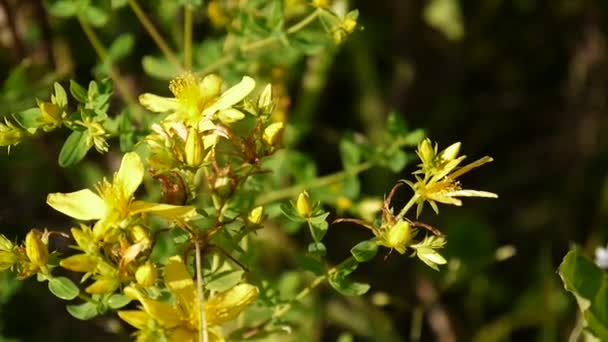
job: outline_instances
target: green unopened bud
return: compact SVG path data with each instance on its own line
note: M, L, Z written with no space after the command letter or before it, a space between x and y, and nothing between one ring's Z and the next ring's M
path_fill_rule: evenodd
M456 142L458 143L454 143L442 151L439 155L439 159L443 162L448 162L453 160L457 157L460 150L461 144L460 142Z
M418 149L417 153L423 164L427 164L432 165L434 162L436 151L431 142L430 139L426 138L418 145Z
M82 225L81 228L71 228L71 233L79 248L83 250L86 253L93 253L97 248L97 244L90 228L86 226Z
M408 221L401 220L391 227L389 227L386 231L383 236L383 245L389 248L394 248L401 254L405 253L405 250L412 237L412 230L410 225Z
M297 199L296 204L296 208L299 215L303 218L309 218L312 214L312 206L311 206L309 194L305 191L301 193L300 193Z
M5 118L5 123L0 122L0 146L10 146L19 144L26 136L26 132L16 126L10 122Z
M185 145L185 161L187 166L195 168L199 167L202 163L204 158L204 151L202 139L198 131L194 128L190 128L187 137Z
M225 198L229 197L232 193L234 189L234 182L231 178L226 176L221 176L223 177L218 177L213 184L213 188L215 192L223 198Z
M266 127L263 133L263 140L270 146L274 146L279 139L280 136L284 128L284 123L282 122L275 122Z
M135 277L138 284L145 287L153 286L158 276L157 270L153 263L147 262L147 263L138 267L135 273Z
M26 250L26 254L31 263L39 267L47 266L49 257L47 246L42 240L42 233L36 230L32 230L26 235L25 244Z
M250 211L250 212L247 217L247 223L252 226L257 226L261 224L263 220L264 216L264 208L261 206L259 206Z
M14 252L10 251L0 250L0 271L4 271L14 266L18 259Z
M11 251L14 247L13 243L9 240L4 235L0 234L0 251Z
M245 117L244 113L236 109L232 108L228 108L217 113L217 116L220 121L226 125L229 125L233 123L241 120Z
M90 294L98 294L111 293L115 291L119 287L120 283L117 279L111 278L100 278L93 283L84 290Z
M96 269L97 263L96 258L86 254L76 254L61 260L60 262L60 266L66 269L76 272L92 272Z
M258 108L265 111L269 111L273 104L272 99L272 88L271 84L268 84L264 89L260 95L258 99L258 103L257 104Z

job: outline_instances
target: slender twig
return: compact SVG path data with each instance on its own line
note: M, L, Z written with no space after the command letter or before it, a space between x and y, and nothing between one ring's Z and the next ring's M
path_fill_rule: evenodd
M267 37L242 45L239 49L234 49L215 62L202 69L198 74L207 74L215 71L233 61L239 53L248 53L268 46L285 39L285 35L275 35ZM286 30L286 35L291 35L298 32L313 22L320 14L320 10L317 9L304 18L293 26Z
M306 189L312 189L327 186L341 181L348 177L356 175L369 169L373 166L371 162L365 162L343 171L322 177L313 180L276 191L261 195L256 201L256 205L263 205L287 198L294 197Z
M192 46L193 40L192 42L193 20L193 10L191 5L186 5L184 11L184 65L186 70L190 70L192 67Z
M154 26L148 17L139 5L136 0L127 0L131 8L144 28L170 63L174 65L178 70L183 69L178 59L173 51L169 47L167 43L164 39L159 33Z
M201 250L200 245L198 240L195 241L196 257L196 269L197 291L197 296L199 307L199 320L200 324L199 329L199 342L208 342L208 328L206 318L205 305L205 301L203 289L204 283L203 284L202 267L202 263Z

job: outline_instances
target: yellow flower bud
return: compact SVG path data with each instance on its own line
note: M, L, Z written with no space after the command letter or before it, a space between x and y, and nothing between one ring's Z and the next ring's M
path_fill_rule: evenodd
M248 223L253 226L257 226L261 224L263 220L264 214L264 208L261 206L259 206L250 211L248 215L247 220Z
M342 22L341 26L344 31L349 34L353 32L356 27L357 23L358 16L358 12L357 10L353 10L346 15Z
M81 228L71 228L71 232L74 239L79 247L86 253L90 253L94 252L97 248L96 247L96 242L92 233L91 229L86 226L82 225Z
M52 129L61 125L62 121L63 109L57 105L49 102L39 102L38 106L42 114L42 122L46 124L46 130Z
M61 260L60 262L60 266L66 269L77 272L92 272L96 269L97 263L96 258L86 254L76 254Z
M313 0L312 2L312 6L317 8L328 9L330 6L330 0Z
M454 143L442 151L438 156L442 163L443 162L448 162L453 160L457 157L460 150L461 144L460 142L456 142L458 143Z
M219 27L224 26L227 21L227 19L222 10L218 1L214 0L208 3L207 8L207 13L208 17L211 22L215 27Z
M0 251L11 251L14 247L13 243L4 236L5 235L0 234Z
M100 294L109 293L113 292L119 287L120 283L117 279L111 278L100 278L93 283L84 290L90 294Z
M301 193L300 193L297 199L296 204L296 208L299 215L303 218L308 218L311 216L312 212L312 206L311 206L309 194L305 191Z
M140 225L136 225L130 228L130 229L134 243L138 243L143 241L147 244L145 245L150 245L151 241L150 242L148 231Z
M155 282L158 276L157 270L153 263L147 262L147 263L138 267L135 273L135 277L138 284L147 287L152 286Z
M241 120L245 118L245 114L242 112L236 109L232 108L228 108L217 113L217 116L220 121L226 125L229 125L233 123Z
M271 146L274 146L278 140L284 128L284 123L282 122L275 122L266 127L263 133L263 139L266 143L267 144Z
M194 128L190 128L187 137L185 145L185 161L187 166L195 168L199 167L202 163L204 158L204 150L201 136L200 136L198 131Z
M18 127L11 123L5 118L5 122L4 124L0 122L0 146L7 146L16 145L22 141L26 135L26 132Z
M417 153L419 157L424 165L433 165L436 153L436 149L434 148L430 139L426 138L418 145L418 149Z
M394 248L401 254L405 253L405 250L412 237L412 230L410 225L408 221L401 220L387 230L383 235L383 240L381 244L389 248Z
M272 99L272 88L271 84L268 84L259 96L257 105L259 109L264 110L268 110L272 105L273 104Z
M36 230L32 230L26 235L25 244L26 250L26 254L31 263L39 267L47 266L48 262L49 256L47 245L41 240L42 233Z
M10 251L0 250L0 271L4 271L12 267L17 261L17 257L14 252Z

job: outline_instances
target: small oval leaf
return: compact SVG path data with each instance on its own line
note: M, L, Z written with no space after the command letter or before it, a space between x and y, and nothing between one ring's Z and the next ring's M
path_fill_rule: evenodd
M64 277L58 277L54 278L50 278L48 283L48 287L51 292L57 297L61 299L67 300L71 300L77 297L80 292L79 288L68 278Z

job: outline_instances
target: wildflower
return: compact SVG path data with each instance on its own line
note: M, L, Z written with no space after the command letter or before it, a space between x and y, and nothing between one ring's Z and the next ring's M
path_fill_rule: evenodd
M246 221L248 225L253 227L257 227L261 225L265 217L264 212L264 207L262 206L258 206L251 210L248 215Z
M26 131L20 128L13 124L5 117L4 119L4 123L0 122L0 146L8 146L10 152L10 147L19 144L23 140L26 135Z
M43 124L43 130L48 132L58 127L60 127L66 114L65 113L64 109L54 103L48 102L39 101L38 106L42 115L41 116L40 120Z
M188 206L179 206L146 202L134 199L134 193L142 182L144 174L144 166L139 156L134 151L124 155L120 168L115 174L111 183L104 179L96 185L97 194L89 189L85 189L70 193L60 193L48 194L47 203L56 210L76 219L81 220L98 220L93 229L94 236L101 239L111 227L126 227L131 216L145 212L163 217L168 219L187 218L195 215L195 208Z
M141 310L124 310L118 312L119 317L131 325L138 329L137 335L138 341L157 340L163 337L171 341L197 341L200 329L199 314L200 307L194 282L184 263L178 255L170 258L165 268L164 279L166 285L176 299L174 303L156 301L146 297L140 290L132 287L125 288L125 293L130 297L139 301L142 305ZM209 341L224 341L217 327L221 324L233 320L249 305L257 298L259 292L256 286L242 283L226 291L216 294L206 301L204 307L209 335ZM157 339L151 339L152 335Z
M46 267L48 263L49 259L49 255L47 245L43 240L43 233L37 230L31 230L26 236L25 240L25 244L26 254L31 263L38 268Z
M444 247L446 240L444 236L437 236L431 235L426 237L420 242L409 246L415 250L415 255L423 262L430 267L437 271L439 270L437 265L442 265L447 263L446 259L439 253L436 250Z
M274 147L279 139L280 136L284 128L284 123L282 122L276 122L271 124L264 129L263 135L263 139L269 146Z
M308 218L312 215L313 209L312 211L312 206L310 202L310 198L308 193L306 191L302 191L304 192L300 193L297 199L296 204L297 213L303 218Z
M13 267L17 262L18 258L15 252L15 248L14 244L3 235L0 234L0 271L4 271Z
M414 234L413 233L411 225L406 220L400 220L400 221L392 225L386 229L380 230L377 236L378 240L378 244L386 247L392 249L396 249L400 254L404 254Z
M456 143L439 153L437 153L437 147L432 148L430 140L426 139L419 145L417 153L422 161L421 168L414 173L417 181L416 183L406 180L401 180L410 186L415 192L414 201L417 205L417 216L419 216L423 208L425 202L429 202L434 211L438 214L438 208L436 202L458 206L462 205L462 201L457 197L475 197L498 198L495 193L483 191L463 189L457 179L457 178L475 168L494 160L487 156L462 167L457 167L467 156L457 156L460 147L460 143ZM418 174L424 174L423 178Z
M165 122L183 122L188 126L198 127L199 123L213 119L215 114L222 111L230 108L244 99L255 88L255 81L251 78L247 76L243 77L240 83L222 93L221 89L223 81L220 77L212 74L207 76L200 80L191 73L188 72L171 81L169 87L174 96L173 98L163 97L148 93L142 94L139 98L141 104L148 109L154 112L172 112L172 114L165 118Z

